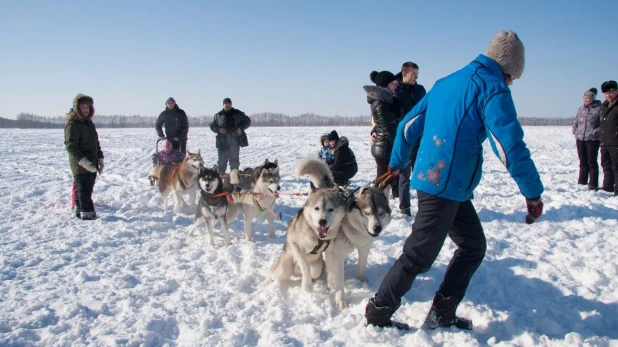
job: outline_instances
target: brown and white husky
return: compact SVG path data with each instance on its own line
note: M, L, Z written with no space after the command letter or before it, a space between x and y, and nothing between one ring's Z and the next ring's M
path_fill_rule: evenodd
M159 181L158 188L164 201L163 208L165 211L168 207L168 197L171 192L174 196L175 204L174 212L178 213L181 207L188 206L181 195L189 195L191 213L195 212L196 205L196 201L197 184L200 166L204 164L199 149L197 153L187 152L186 156L179 164L168 166L158 166L153 169L151 175L155 177Z

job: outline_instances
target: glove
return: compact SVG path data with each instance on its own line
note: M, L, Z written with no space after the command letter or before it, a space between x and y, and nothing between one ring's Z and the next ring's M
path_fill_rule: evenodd
M104 159L102 158L101 157L98 161L99 170L98 170L100 175L101 174L102 174L104 170Z
M539 198L531 199L526 199L527 208L528 214L525 219L526 224L531 224L535 222L542 214L543 210L543 203L540 196Z
M97 172L97 168L95 168L91 162L85 157L78 162L78 165L82 166L84 168L88 171L92 173L93 173Z
M393 167L388 166L388 173L390 173L392 178L394 178L398 176L400 172L400 170L396 169L391 168Z

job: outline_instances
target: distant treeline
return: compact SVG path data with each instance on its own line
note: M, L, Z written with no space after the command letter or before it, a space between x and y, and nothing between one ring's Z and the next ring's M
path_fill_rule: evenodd
M364 115L353 117L344 117L338 116L328 117L309 113L293 116L277 113L264 112L250 115L253 127L279 127L296 126L300 127L319 126L370 126L370 116ZM28 129L63 128L66 121L65 116L51 117L45 117L27 113L20 113L15 120L0 117L0 128L17 128ZM149 117L137 115L128 116L124 115L97 115L94 120L97 128L149 128L154 127L157 117ZM522 125L541 126L557 126L572 125L572 118L538 118L520 117L519 120ZM200 116L196 117L188 116L190 127L208 127L212 120L212 116Z

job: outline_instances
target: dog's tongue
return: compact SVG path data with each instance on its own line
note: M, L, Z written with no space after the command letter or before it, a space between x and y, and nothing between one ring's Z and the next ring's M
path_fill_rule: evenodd
M326 237L328 232L328 227L324 227L320 226L319 228L318 226L318 237L322 239Z

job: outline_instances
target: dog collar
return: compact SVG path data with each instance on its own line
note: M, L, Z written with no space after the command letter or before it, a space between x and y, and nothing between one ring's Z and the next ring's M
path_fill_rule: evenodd
M329 246L331 241L332 240L328 240L318 239L318 243L314 249L309 253L312 254L318 254L318 251L325 242L326 244L326 246L323 251L324 253Z

